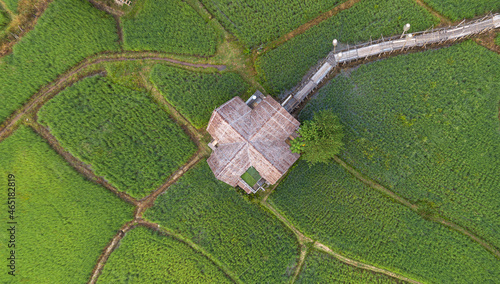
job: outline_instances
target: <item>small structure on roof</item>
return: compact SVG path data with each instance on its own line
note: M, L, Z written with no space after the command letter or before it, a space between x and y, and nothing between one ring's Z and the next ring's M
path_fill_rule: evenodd
M264 97L258 90L246 103L239 97L235 97L222 105L214 111L208 124L207 129L213 139L209 144L213 151L211 155L207 161L216 178L232 186L239 186L248 193L254 193L261 189L264 183L274 184L281 178L301 155L292 152L286 141L294 135L300 124L297 120L293 117L277 102L270 96Z

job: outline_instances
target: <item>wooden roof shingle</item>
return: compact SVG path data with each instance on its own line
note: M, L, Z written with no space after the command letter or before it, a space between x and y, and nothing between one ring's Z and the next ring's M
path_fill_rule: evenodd
M289 146L285 143L286 139L298 129L300 123L294 118L277 102L273 98L268 96L252 109L239 97L235 97L222 105L214 111L207 127L208 131L217 144L207 162L217 178L233 186L239 185L240 176L252 165L264 179L273 185L282 176L299 157L299 154L291 152Z

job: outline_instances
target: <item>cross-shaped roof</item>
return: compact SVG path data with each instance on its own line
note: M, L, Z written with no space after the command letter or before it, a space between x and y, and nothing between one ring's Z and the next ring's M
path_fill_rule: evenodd
M266 181L273 184L281 177L298 158L299 154L291 153L289 145L284 141L298 129L300 123L294 118L278 103L272 97L268 96L252 109L239 97L235 97L216 109L213 113L208 125L207 130L213 138L216 145L212 154L208 160L209 164L217 179L221 180L233 186L240 185L241 175L252 165Z

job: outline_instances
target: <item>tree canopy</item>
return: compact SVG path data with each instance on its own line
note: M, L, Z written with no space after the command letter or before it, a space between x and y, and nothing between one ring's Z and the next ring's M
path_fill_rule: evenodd
M314 113L313 119L304 122L298 131L300 136L291 141L291 150L295 153L301 153L305 159L311 164L315 164L319 162L327 163L335 155L339 153L343 146L342 138L344 137L343 128L337 116L335 116L331 110L323 110L318 112Z

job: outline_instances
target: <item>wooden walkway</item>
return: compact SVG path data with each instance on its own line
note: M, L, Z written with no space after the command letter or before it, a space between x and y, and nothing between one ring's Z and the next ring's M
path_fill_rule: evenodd
M316 70L312 75L301 82L289 96L280 104L290 113L297 108L300 103L321 83L334 68L338 65L387 53L404 50L414 47L421 47L425 48L427 45L444 43L483 33L496 28L500 27L500 15L498 13L465 23L465 21L456 26L445 28L437 29L399 36L364 43L353 47L338 51L336 53L330 52L330 54L318 64Z

